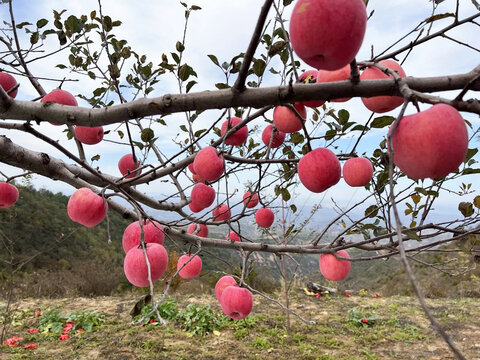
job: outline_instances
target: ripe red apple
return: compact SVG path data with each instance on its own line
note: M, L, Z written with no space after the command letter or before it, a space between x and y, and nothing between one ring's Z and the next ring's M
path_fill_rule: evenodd
M203 209L209 207L214 202L216 193L214 189L210 186L206 185L202 183L198 183L192 188L191 195L191 200L194 205Z
M403 104L404 98L397 96L374 96L376 97L362 98L362 101L367 108L368 109L376 113L384 113L392 110ZM393 75L388 75L376 67L372 66L365 69L360 76L360 80L367 80L382 79L393 78ZM404 71L398 63L392 60L382 60L378 64L397 72L400 77L404 78L406 75Z
M98 195L88 188L78 188L69 199L67 206L67 211L70 218L74 221L88 227L92 227L100 223L106 215L107 205L102 197Z
M237 286L227 286L223 291L220 300L220 304L223 312L228 316L233 319L239 320L245 318L251 312L253 305L253 298L252 294L249 290L245 288L241 288Z
M75 135L78 140L84 144L91 145L93 145L98 143L103 140L104 132L103 127L99 126L100 127L90 127L76 126L74 132L75 130Z
M214 217L214 221L224 221L229 219L231 215L230 210L227 204L222 204L218 206L213 210L212 215Z
M286 133L291 133L299 131L303 128L302 122L297 116L289 107L285 106L278 106L274 108L273 116L274 124L279 131ZM296 103L294 107L302 118L305 119L307 114L305 108L302 104Z
M468 150L468 134L465 122L458 110L448 104L436 104L427 110L411 115L403 117L397 127L392 137L393 151L393 160L403 173L412 179L441 178L456 170L463 162ZM393 130L391 126L389 133Z
M299 78L299 82L301 82L307 84L313 84L317 82L317 78L318 72L317 70L308 70L300 75ZM308 101L300 102L302 105L307 106L313 108L315 108L324 104L326 102L323 100L319 100L315 101Z
M197 174L196 173L196 171L195 171L193 162L189 164L188 167L188 168L192 174L193 175Z
M148 269L142 247L134 247L129 250L124 259L124 272L129 282L135 286L140 287L144 287L149 286L148 277ZM168 253L162 245L155 243L149 243L145 245L147 256L150 266L152 282L155 282L162 277L168 266Z
M0 85L3 89L7 93L13 88L17 85L17 81L15 79L11 74L3 72L0 72ZM10 98L15 98L18 92L18 88L9 93Z
M335 154L331 150L324 148L317 148L302 157L298 164L297 170L300 180L305 187L309 190L316 193L322 192L334 185L337 184L341 176L341 166L339 161Z
M239 287L235 280L232 276L227 275L222 277L217 281L217 282L215 286L215 295L218 301L220 302L222 294L226 287L233 286Z
M336 70L350 63L355 57L361 46L365 32L367 19L366 8L363 0L298 0L294 8L290 20L290 39L293 49L299 58L309 65L317 69Z
M268 208L261 208L256 211L255 216L256 223L260 226L264 228L268 228L273 224L274 220L274 214L272 210Z
M348 64L343 67L339 69L330 71L328 70L318 70L317 81L318 83L337 82L335 81L349 80L351 72L351 68L349 64ZM336 99L329 100L332 102L345 102L352 98L340 98Z
M248 126L243 126L232 134L226 138L224 142L229 145L242 145L246 140L248 136ZM221 132L222 137L228 130L237 125L243 120L237 117L232 117L227 120L222 124Z
M193 256L193 254L183 255L178 259L177 266L177 271L191 258L192 258L179 272L179 276L184 279L188 279L196 277L200 274L202 267L202 262L201 258L197 255Z
M194 213L197 213L203 210L204 210L204 208L192 202L191 201L188 205L190 210Z
M63 105L70 106L78 106L78 104L74 96L70 93L64 90L60 89L56 89L45 95L41 100L41 102L48 103L46 102L51 102ZM51 122L52 125L58 126L63 125L58 123L53 123Z
M192 178L195 183L205 183L205 179L202 178L202 177L197 174L193 174Z
M355 158L351 158L346 161L343 167L343 178L347 184L353 187L361 187L367 185L371 180L373 176L373 167L369 159L362 157Z
M157 243L163 246L164 242L164 235L163 228L161 224L155 221L148 220L143 222L143 231L144 241L147 243ZM127 226L127 227L124 231L122 239L123 248L126 254L131 248L140 246L141 229L139 221L136 221Z
M202 178L206 181L214 181L220 178L224 171L224 164L223 157L219 155L216 149L212 146L208 146L200 150L196 155L194 161L194 168L196 173Z
M273 135L271 146L271 148L277 148L281 145L282 145L285 139L286 134L283 132L279 131L275 128ZM266 147L270 144L270 138L272 137L273 125L268 125L264 130L262 133L262 140Z
M197 224L193 223L188 226L187 231L188 234L194 234L197 229L197 226L201 228L199 230L196 234L196 236L203 237L208 237L208 229L207 225L203 224Z
M0 209L7 208L11 207L17 201L19 196L19 192L16 186L12 184L4 182L0 182Z
M252 195L251 191L247 191L243 196L243 202L246 208L252 208L256 206L259 202L259 197L257 193L253 193Z
M228 235L227 233L226 240L229 241L236 241L241 242L241 238L240 238L239 234L238 234L234 231L230 231Z
M332 281L341 281L345 279L348 275L351 267L351 262L346 260L337 259L334 255L330 254L321 254L319 260L319 265L320 271L325 278ZM349 258L349 254L344 250L340 250L336 253L339 257Z
M136 176L141 174L141 170L134 171L140 166L140 162L137 158L137 162L135 163L133 159L133 155L130 153L125 155L121 158L120 159L118 163L118 167L122 175L126 178L132 178Z

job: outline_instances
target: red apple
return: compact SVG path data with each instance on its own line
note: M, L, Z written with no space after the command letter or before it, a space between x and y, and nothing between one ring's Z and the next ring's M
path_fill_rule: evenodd
M300 75L299 78L299 82L301 82L307 84L313 84L317 82L317 78L318 72L317 70L308 70ZM315 108L324 104L326 102L323 100L319 100L315 101L308 101L300 102L302 105L307 106L313 108Z
M309 65L317 69L336 70L350 63L355 57L362 43L365 32L367 19L366 8L363 0L298 0L294 8L290 20L290 39L293 49L299 58Z
M392 137L393 151L393 160L403 173L412 179L441 178L456 170L463 162L468 150L468 134L465 122L458 110L448 104L436 104L427 110L411 115L402 117ZM389 133L393 130L391 126Z
M339 161L335 154L331 150L324 148L317 148L302 157L298 164L297 170L300 180L305 187L309 190L316 193L322 192L334 185L337 184L341 176L341 166Z
M205 179L204 179L200 176L198 174L194 174L193 173L192 178L195 183L205 183Z
M197 277L200 273L202 268L202 262L201 258L197 255L194 256L190 254L186 255L182 255L178 260L177 265L177 270L182 268L179 272L179 276L184 279L188 279ZM189 260L190 260L184 267L183 265Z
M374 96L376 97L362 98L362 101L369 110L376 113L384 113L392 110L403 104L404 98L397 96ZM367 80L382 79L393 78L393 75L388 75L376 67L372 66L364 70L360 76L360 80ZM378 64L389 69L397 72L400 77L404 78L406 75L404 71L399 64L392 60L382 60Z
M231 215L230 210L227 205L228 204L222 204L218 206L213 210L212 215L214 217L214 221L224 221L229 219Z
M325 278L332 281L341 281L345 279L348 275L350 270L351 265L350 261L338 259L332 254L321 254L319 260L319 265L320 271ZM349 254L344 250L340 250L336 253L339 257L349 258Z
M298 117L289 107L285 106L277 106L274 110L273 117L274 123L277 129L282 132L287 133L291 133L299 131L303 128L302 122ZM302 118L305 119L307 114L305 108L302 104L296 103L294 107Z
M17 201L19 196L19 192L16 186L9 183L4 182L0 182L0 209L7 208L11 207Z
M283 132L279 131L275 128L273 135L271 146L271 148L277 148L281 145L282 145L285 139L286 134ZM272 137L273 125L268 125L264 130L262 133L262 140L265 145L265 146L269 146L271 137Z
M102 197L98 195L88 188L77 189L69 199L67 206L67 211L70 218L74 221L88 227L92 227L100 223L106 215L107 205Z
M248 130L247 126L243 126L232 134L226 138L224 142L229 145L242 145L246 140L248 136ZM221 131L221 135L224 136L227 131L233 127L239 124L242 120L237 117L232 117L227 120L222 124Z
M339 69L331 71L325 70L318 70L317 83L323 83L340 81L349 79L351 74L351 68L349 64L348 64L343 67ZM332 102L346 102L351 98L339 98L330 100Z
M253 193L252 195L251 191L247 191L243 196L243 202L246 208L254 208L259 202L259 197L257 193Z
M209 207L214 202L216 193L214 189L210 186L206 185L202 183L198 183L192 188L191 195L191 200L194 205L202 208L203 209Z
M64 90L60 89L56 89L45 95L40 101L46 103L51 102L68 106L78 106L78 104L74 96L70 93ZM53 123L51 122L52 125L58 126L63 125L58 123Z
M197 229L197 225L200 228L198 232L197 231L196 236L203 237L208 237L208 229L207 225L203 224L197 224L193 223L188 226L187 231L188 234L194 234Z
M239 287L235 280L232 276L227 275L220 278L217 282L215 286L215 295L218 301L220 302L221 296L226 287L233 286Z
M103 127L99 126L100 127L90 127L76 126L75 129L75 135L78 140L84 144L91 145L93 145L98 143L103 140L104 132Z
M239 234L238 234L234 231L230 231L228 235L227 233L226 240L229 241L236 241L241 242L241 238L240 238Z
M17 82L13 76L11 74L3 72L0 71L0 85L3 89L11 98L15 98L18 92L18 88L17 88L9 93L8 92L16 86L17 86Z
M223 312L228 316L233 319L239 320L245 318L251 312L253 305L253 298L252 294L249 290L245 288L241 288L237 286L227 286L223 291L220 300L220 304Z
M137 158L137 162L135 163L133 159L133 155L130 153L125 155L120 159L118 163L118 167L122 175L126 178L132 178L136 176L141 174L141 170L134 171L140 166L140 162Z
M369 159L361 157L351 158L346 161L343 167L343 178L347 184L353 187L361 187L367 185L371 180L373 176L373 167Z
M197 174L196 173L195 171L193 162L189 164L188 167L188 168L192 174L193 175Z
M157 243L163 246L164 242L164 234L162 225L155 221L148 220L143 222L143 231L144 241L147 243ZM122 239L123 248L126 254L131 248L140 246L141 229L139 221L130 224L124 231Z
M261 208L256 211L255 216L256 223L260 226L264 228L268 228L273 224L274 220L274 214L272 210L268 208Z
M197 213L205 209L205 208L202 207L192 202L191 201L188 205L190 210L194 213Z
M148 269L142 247L134 247L129 250L124 259L124 272L129 282L135 286L140 287L144 287L149 286L148 277ZM168 253L162 245L155 243L149 243L145 245L147 256L150 266L151 278L152 282L155 282L162 277L166 270L168 265Z
M216 149L212 146L208 146L200 150L196 155L194 161L194 168L196 173L202 178L206 181L214 181L220 178L224 172L224 164L223 157L219 155Z

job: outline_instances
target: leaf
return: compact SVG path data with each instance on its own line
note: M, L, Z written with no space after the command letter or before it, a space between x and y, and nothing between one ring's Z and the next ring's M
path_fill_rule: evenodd
M98 161L100 159L100 155L98 154L94 156L91 158L92 163L94 161Z
M195 84L197 84L197 81L193 80L189 82L188 83L186 87L186 92L188 93Z
M148 142L153 139L154 135L154 131L150 128L144 128L141 133L141 137L142 141L147 142Z
M422 197L418 194L413 194L411 197L411 198L414 203L414 204L418 204L420 202L421 198Z
M179 54L173 53L171 53L171 55L175 62L178 64L180 63L180 59L178 55Z
M216 83L215 86L216 87L219 89L227 89L231 87L232 86L227 85L229 84L223 83Z
M474 198L473 202L474 206L479 209L480 209L480 195L478 195Z
M461 212L464 217L468 217L474 214L473 204L469 202L460 202L458 206L458 210Z
M378 214L378 210L379 210L377 205L370 205L365 211L365 216L370 217L368 218L373 218Z
M297 207L293 204L289 206L291 207L290 208L292 211L293 212L295 213L297 211Z
M37 43L39 39L39 33L37 32L33 32L30 38L30 43L33 45Z
M220 65L216 56L212 54L208 55L207 55L210 59L215 65L220 66Z
M183 64L183 65L179 67L178 71L178 75L179 77L182 81L186 81L189 77L191 75L196 77L197 75L193 68L187 64Z
M383 117L378 117L373 120L370 126L372 128L382 128L390 125L395 121L395 117L389 116L381 116Z
M275 42L269 49L268 52L268 56L272 57L276 55L282 51L288 43L285 41L283 40Z
M343 125L347 123L350 116L349 112L347 110L343 109L340 109L338 113L338 118L337 120L339 124Z
M121 140L122 138L123 140L124 134L121 130L119 130L117 131L117 132Z
M407 237L408 238L414 240L421 241L421 239L418 234L414 231L406 231L405 234Z
M38 20L36 24L37 28L41 28L47 25L48 24L48 20L46 19L41 19L39 20Z
M28 25L32 25L31 23L27 22L21 22L21 23L16 25L17 30L18 29L21 29L26 26Z
M265 70L266 66L266 64L264 60L260 59L255 59L253 65L253 70L254 74L258 76L262 76Z
M184 51L185 50L185 46L179 41L177 41L176 46L176 50L180 53Z
M437 14L430 17L425 20L425 23L430 23L435 21L441 19L449 17L454 17L456 16L452 13L445 13L441 14Z
M290 141L294 143L295 144L303 143L304 139L304 136L302 134L298 133L293 133L292 135L291 133Z
M70 15L65 22L65 27L69 29L72 33L76 33L80 32L83 28L84 27L84 23L79 19L73 15Z
M478 153L478 148L471 148L473 149L468 149L464 162L466 163Z

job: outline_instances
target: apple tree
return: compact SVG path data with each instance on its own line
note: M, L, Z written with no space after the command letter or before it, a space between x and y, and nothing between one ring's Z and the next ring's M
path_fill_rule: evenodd
M33 173L77 188L69 200L68 213L72 220L86 226L98 226L112 210L132 221L123 238L126 277L135 286L149 286L153 300L155 282L164 276L168 257L164 242L181 249L188 244L174 277L192 278L201 272L201 256L208 247L238 251L243 260L242 273L236 280L227 274L224 288L215 291L224 311L235 319L249 314L253 289L245 280L255 253L272 253L282 261L284 281L290 255L319 254L322 274L332 280L342 280L355 262L400 256L427 316L458 358L463 358L426 305L410 265L417 254L479 233L480 196L474 196L477 173L476 144L479 128L480 103L473 97L480 88L480 65L467 60L477 56L480 9L478 1L421 1L431 12L397 38L386 32L365 39L370 27L387 26L385 12L393 22L396 15L389 5L366 0L266 0L250 13L259 13L254 28L242 28L242 34L250 39L247 47L227 60L205 51L201 68L215 75L206 80L188 52L190 35L192 18L202 17L202 6L179 2L184 18L176 20L181 34L173 47L154 55L141 53L120 31L131 20L111 18L100 0L95 7L78 14L58 9L40 19L17 18L17 0L3 0L1 6L6 17L1 34L0 77L0 161L4 166L0 188L0 208L12 207L19 195L13 180ZM442 61L475 64L462 73L447 74L431 63L435 76L409 76L409 65L425 55L425 47ZM297 238L329 191L334 214L325 226L315 228L308 242ZM459 212L448 220L436 221L435 206L443 198L455 199ZM336 193L361 193L352 203L335 202ZM208 229L223 224L225 238L208 237ZM307 197L314 206L311 215L301 212ZM358 249L365 256L348 256L348 249ZM446 44L455 45L455 51L442 53ZM249 231L253 224L262 233L256 232ZM221 29L226 37L233 29ZM157 301L165 299L168 287ZM338 224L341 230L331 235Z

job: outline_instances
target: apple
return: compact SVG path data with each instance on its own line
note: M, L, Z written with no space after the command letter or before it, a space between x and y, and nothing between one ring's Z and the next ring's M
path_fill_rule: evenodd
M220 204L222 205L218 205L212 212L212 215L214 219L214 221L224 221L229 219L231 215L230 209L229 209L227 204Z
M204 208L192 202L191 201L188 205L190 210L194 213L197 213L203 210L204 210Z
M346 161L343 167L343 178L347 184L353 187L361 187L367 185L371 180L373 176L373 168L372 164L369 159L362 157L357 157L355 158L351 158Z
M214 202L216 193L214 189L210 186L206 185L202 183L198 183L192 188L191 195L191 200L194 205L202 208L203 209L209 207Z
M441 178L456 170L463 162L468 150L468 134L466 124L458 110L448 104L436 104L426 110L412 115L405 116L401 119L392 136L393 154L393 162L404 174L413 179L422 179L429 178L434 179ZM393 124L388 133L390 134L393 128Z
M243 126L232 134L227 137L224 142L229 145L242 145L246 140L248 136L248 126ZM221 135L224 136L226 132L235 126L239 124L242 120L237 117L232 117L227 120L222 124L221 129Z
M7 208L11 207L17 201L19 196L19 192L16 186L9 183L4 182L0 182L0 209Z
M300 75L299 78L299 82L307 84L313 84L317 82L317 78L318 72L317 70L308 70ZM313 108L315 108L324 104L326 102L323 100L319 100L315 101L308 101L300 102L302 105L307 106Z
M271 146L271 148L277 148L281 145L282 145L285 139L286 134L285 133L273 128L273 125L269 125L263 130L262 135L262 142L268 147L270 143L270 140L272 136L272 130L273 132L273 136Z
M268 208L261 208L256 211L255 216L256 223L260 226L264 228L268 228L273 224L274 220L274 214L272 210Z
M164 235L163 228L161 224L155 221L148 220L144 220L143 225L143 235L145 243L157 243L163 246L164 242ZM140 222L136 221L127 226L123 233L122 242L123 248L126 254L132 247L138 247L140 244L141 231Z
M362 101L369 110L376 113L384 113L392 110L401 105L404 101L403 97L395 96L374 96L376 97L362 98ZM360 80L367 80L382 79L393 78L393 75L388 75L379 69L373 66L372 66L365 69L360 76ZM398 73L398 74L403 79L406 75L401 66L396 62L392 60L382 60L378 64Z
M238 287L238 285L234 278L231 276L228 275L221 277L217 282L215 286L215 295L218 301L220 302L222 294L226 287L233 286Z
M228 235L227 233L226 240L229 241L236 241L241 242L241 238L240 238L239 234L238 234L234 231L230 231Z
M130 153L123 156L120 159L118 163L118 167L122 175L126 178L132 178L136 176L141 174L141 170L134 171L140 166L140 161L137 159L136 163L134 162L133 155Z
M298 117L289 107L285 106L278 106L274 108L273 116L273 120L276 127L279 131L286 133L291 133L299 131L303 128L303 123ZM305 107L299 103L295 103L294 107L302 118L305 119L307 115Z
M195 183L205 183L205 179L203 179L200 175L196 174L193 174L192 178Z
M341 281L345 279L348 275L350 270L351 265L350 261L338 259L332 254L326 254L321 254L319 260L319 267L320 271L325 278L332 281ZM349 254L344 250L340 250L335 253L340 257L349 258Z
M247 191L243 196L243 202L245 207L248 208L252 208L256 206L259 202L259 197L257 193L252 193L251 191Z
M350 63L355 57L361 46L365 34L367 18L366 8L363 0L298 0L294 8L290 20L289 32L291 45L297 56L309 65L317 69L336 70Z
M220 302L223 313L233 319L237 320L245 318L251 312L253 305L253 298L252 294L249 290L245 288L241 288L237 286L227 286L223 291L221 295Z
M124 259L124 272L129 282L135 286L140 287L144 287L149 286L148 275L148 269L142 247L132 247L127 253ZM151 278L152 282L155 282L162 277L166 270L168 265L168 253L162 245L155 243L147 243L145 246L147 256L150 266Z
M203 237L208 237L208 229L207 225L203 224L197 224L193 223L188 226L187 231L188 234L194 234L197 229L197 225L199 227L199 231L196 234L196 236Z
M88 227L92 227L100 223L106 215L108 205L101 196L98 195L88 188L79 188L70 197L67 206L67 212L71 220Z
M196 173L202 178L206 181L214 181L220 178L224 172L224 164L223 157L219 155L216 149L211 146L207 146L199 151L196 155L194 161L194 168Z
M64 90L60 89L55 89L49 93L44 96L41 100L41 102L46 103L51 102L63 105L70 106L78 106L78 104L74 96L70 93ZM52 125L58 126L63 125L58 123L53 123L51 122Z
M196 171L195 171L193 162L189 164L188 167L188 168L192 174L193 175L197 174L196 173Z
M18 88L15 88L16 87L17 86L17 82L13 76L11 74L3 72L0 71L0 85L3 89L11 98L15 98L18 92ZM14 88L16 90L14 90L9 93L9 91Z
M315 193L322 192L334 185L337 184L341 176L341 165L336 155L331 150L324 148L317 148L302 157L298 164L297 171L301 182L307 189Z
M341 81L350 79L351 72L351 68L349 64L348 64L343 67L339 69L330 71L328 70L318 70L317 81L319 83L323 83ZM332 102L346 102L352 98L339 98L330 100Z
M99 126L100 127L92 127L76 126L74 132L75 130L75 135L78 140L84 144L91 145L93 145L98 143L103 140L104 132L103 127Z
M184 279L188 279L197 277L200 273L202 268L202 262L201 258L197 255L194 256L190 254L186 255L182 255L178 260L177 265L177 270L182 268L179 272L179 276ZM184 266L184 265L188 260L189 262Z

